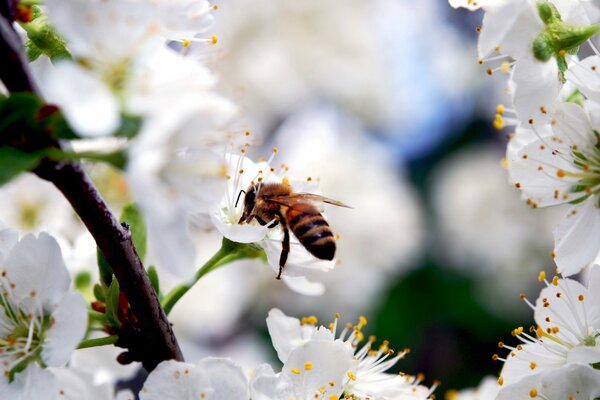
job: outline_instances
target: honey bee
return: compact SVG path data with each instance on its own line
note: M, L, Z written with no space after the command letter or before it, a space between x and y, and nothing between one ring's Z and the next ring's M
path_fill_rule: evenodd
M278 224L282 228L284 235L282 242L282 250L279 262L279 272L276 279L280 279L290 251L290 229L302 245L316 258L324 260L333 260L336 249L335 237L319 206L322 202L341 207L352 208L342 203L319 195L308 193L294 193L290 184L281 183L260 183L251 186L245 191L244 210L238 224L250 223L254 218L263 226L268 224L267 228L275 228Z

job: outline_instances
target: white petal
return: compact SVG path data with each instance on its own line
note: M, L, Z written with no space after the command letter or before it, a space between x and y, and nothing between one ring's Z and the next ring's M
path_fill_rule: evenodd
M554 116L556 123L553 128L556 134L570 146L576 146L579 150L588 149L596 151L595 147L597 140L594 134L590 119L582 107L577 104L569 102L564 102L557 106Z
M600 331L600 266L594 264L591 268L588 280L588 293L586 301L586 304L588 312L589 323L596 331Z
M569 363L577 362L581 363L592 364L600 362L600 346L578 346L569 350L568 354L567 359Z
M282 281L293 291L300 294L308 296L320 296L324 294L326 289L323 283L317 282L313 282L309 281L306 277L302 276L288 276L284 274L282 276Z
M565 276L569 276L577 273L593 261L600 251L600 212L596 206L594 197L588 199L582 204L573 207L561 221L554 232L555 246L555 261L558 267L559 272Z
M18 242L18 236L19 236L18 232L12 229L8 228L0 228L0 260L4 261L5 258L11 250Z
M64 113L65 117L73 129L82 136L93 137L111 134L118 128L120 122L119 107L116 99L107 87L95 76L74 63L65 61L56 64L55 68L51 69L42 83L42 90L47 101L58 105Z
M524 132L534 132L530 130L517 130L521 135L516 136L509 146L507 153L509 173L512 182L522 190L523 196L538 207L542 207L565 203L574 198L571 189L578 179L569 177L559 177L558 170L573 171L573 165L557 152L570 151L567 146L559 144L552 140L552 133L545 129L543 133L536 127L540 136L528 142L526 138L520 138Z
M36 364L30 364L24 371L15 375L15 380L9 384L8 379L3 373L0 379L0 399L23 400L56 400L57 386L54 376L49 371L40 367Z
M6 260L6 269L7 277L14 286L13 292L18 300L32 297L40 303L49 300L55 299L60 295L68 290L70 282L68 271L63 260L60 247L55 239L46 233L40 233L37 238L31 234L24 236L12 250Z
M308 337L304 336L300 321L296 318L290 317L284 314L281 310L275 308L270 310L266 319L266 322L273 346L277 353L279 359L282 363L286 362L292 350L303 344L307 341Z
M519 381L513 384L504 384L495 400L531 400L530 391L535 388L540 394L541 390L541 379L538 373L537 375L526 376Z
M338 341L333 342L325 341L311 341L292 351L282 370L281 377L292 384L296 398L307 399L312 398L315 393L319 393L319 387L327 388L325 399L333 395L339 396L343 391L343 386L347 379L347 372L356 372L357 361L353 359L352 350L342 342ZM311 363L312 368L308 370L304 365ZM299 374L293 373L294 368L298 370Z
M501 375L504 381L503 385L508 386L519 381L525 377L530 376L542 371L559 367L566 364L566 358L553 352L537 342L522 345L522 350L515 351L515 356L509 355L502 369ZM535 363L535 368L531 369L531 362Z
M549 116L548 111L552 110L555 102L560 92L561 84L558 78L558 68L555 61L542 62L534 59L532 55L528 55L527 57L520 59L514 68L512 78L514 85L513 100L515 109L520 120L527 121L532 118L535 123L549 121ZM547 112L542 112L543 108Z
M576 364L571 364L559 369L550 371L541 377L542 393L550 399L561 399L588 400L597 398L600 394L600 372L586 365Z
M252 400L288 400L293 394L291 385L280 378L280 374L275 374L271 366L266 364L262 364L255 369L253 377L250 384L251 396Z
M208 377L200 368L190 364L169 360L161 363L151 372L139 394L141 400L196 400L211 395L212 391Z
M210 386L213 391L209 398L212 400L248 400L249 396L249 392L248 381L241 368L229 359L213 358L205 358L198 363L198 367L207 375L210 382Z
M79 293L69 293L61 299L51 316L52 323L51 327L47 330L42 351L42 358L48 366L61 366L67 363L71 355L85 335L88 319L86 302Z
M566 77L570 82L574 83L581 92L589 99L597 103L600 102L600 56L591 56L571 66L566 73Z
M57 384L57 400L112 400L113 396L113 385L108 384L100 385L95 385L91 377L77 370L69 368L52 368L50 369L56 380Z
M240 243L256 243L262 241L268 233L268 228L265 226L246 224L243 225L226 223L222 218L216 215L216 213L211 213L210 216L213 223L222 235L232 241Z
M126 391L121 391L116 395L115 400L133 400L135 399L135 395L129 390L124 390Z

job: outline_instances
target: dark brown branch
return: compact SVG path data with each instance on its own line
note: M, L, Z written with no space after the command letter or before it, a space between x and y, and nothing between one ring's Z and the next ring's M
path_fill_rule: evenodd
M70 203L94 238L98 247L111 267L131 307L133 318L129 319L120 332L121 338L117 344L130 350L121 359L129 361L141 361L146 369L151 371L159 362L170 359L183 360L182 354L167 318L133 244L128 226L120 224L98 192L79 162L60 162L44 159L34 171L38 176L53 183L63 194ZM23 91L36 92L34 84L29 74L20 40L9 21L0 16L0 79L10 91ZM51 147L60 148L60 143L37 132L15 132L14 135L7 134L0 138L1 145L11 145L23 151L35 151ZM6 0L0 0L0 4L6 6Z

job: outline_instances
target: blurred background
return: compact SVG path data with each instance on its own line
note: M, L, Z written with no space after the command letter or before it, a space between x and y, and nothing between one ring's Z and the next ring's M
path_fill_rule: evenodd
M531 310L517 298L520 292L535 298L539 289L536 277L540 270L554 271L549 252L552 247L552 229L560 216L555 210L532 210L520 201L518 191L509 185L502 164L508 131L499 132L492 128L495 106L502 102L506 76L488 76L476 60L476 29L483 15L451 9L445 0L404 1L400 0L222 0L215 14L218 45L187 55L205 59L219 78L221 91L240 105L239 131L252 131L251 157L258 158L278 146L277 163L287 163L292 179L317 178L323 194L353 206L353 210L329 208L326 212L332 228L340 235L338 250L339 265L329 274L312 277L325 282L328 291L321 297L298 296L276 279L270 268L257 262L238 262L207 275L173 311L173 323L189 361L208 355L231 356L248 368L263 360L277 363L266 329L265 318L269 309L276 306L292 316L316 315L325 326L340 311L343 322L355 322L360 314L370 321L365 332L390 341L391 348L411 348L411 352L397 367L410 374L424 373L428 384L441 379L438 399L447 390L476 386L483 376L500 372L501 363L491 361L499 340L510 341L510 330L532 322ZM70 269L81 272L94 265L94 245L58 193L31 177L23 177L0 190L0 219L23 230L48 230L60 234ZM114 170L96 166L91 171L101 190L117 210L127 201L127 183ZM218 249L221 240L215 233L196 229L200 265ZM172 277L162 276L164 288L175 283Z

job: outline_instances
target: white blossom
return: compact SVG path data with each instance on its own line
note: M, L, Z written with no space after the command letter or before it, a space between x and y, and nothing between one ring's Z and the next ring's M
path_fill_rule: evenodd
M600 267L594 266L591 270L587 288L573 279L554 277L551 282L545 281L545 274L540 274L540 279L547 285L540 293L539 297L534 305L525 300L534 311L534 316L537 327L532 327L529 333L521 327L515 329L512 334L523 343L516 346L502 345L510 350L505 362L500 379L503 385L510 385L530 375L549 370L553 370L574 362L593 364L600 361L600 346L597 342L597 338L600 333L600 300L598 288L600 284Z
M241 368L229 359L211 358L201 359L196 365L172 360L161 362L149 375L140 393L140 400L195 400L199 399L214 400L249 400L248 381Z
M284 368L290 365L290 360L298 349L315 342L343 343L350 352L355 363L355 368L348 373L343 383L343 391L345 395L354 395L360 399L371 398L399 399L406 395L417 395L421 399L427 399L436 387L429 389L419 385L420 379L412 376L401 374L391 374L386 372L408 353L408 349L397 353L390 349L388 341L383 341L379 348L372 348L375 341L373 336L369 337L365 344L359 347L360 343L364 341L364 335L361 330L367 323L366 318L360 317L358 325L348 325L337 334L339 314L329 328L322 326L317 326L317 320L315 316L306 317L301 320L287 316L278 309L272 309L267 318L267 324L272 341L279 358L284 364Z
M41 233L36 237L30 234L25 236L17 242L17 234L6 229L1 232L3 238L1 251L2 273L0 279L1 292L0 300L3 311L0 315L0 360L3 372L0 382L0 394L12 394L3 398L25 399L36 398L50 398L52 391L48 391L55 383L53 376L47 370L41 370L39 366L59 367L66 363L84 335L87 324L87 315L85 302L79 293L68 293L70 279L62 258L59 246L55 239L45 233ZM39 397L28 397L35 393L39 393Z

